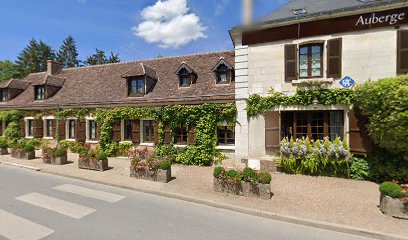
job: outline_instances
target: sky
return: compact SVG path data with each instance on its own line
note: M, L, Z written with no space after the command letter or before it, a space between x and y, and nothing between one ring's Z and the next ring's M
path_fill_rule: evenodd
M2 23L0 42L0 60L14 60L31 39L42 40L57 50L67 36L72 35L76 41L79 53L79 59L83 59L95 52L96 48L109 52L119 53L119 57L123 61L154 58L160 55L169 56L226 50L234 49L228 32L231 28L240 24L242 18L241 10L242 0L35 0L1 0L0 17ZM266 15L287 0L255 0L254 12L255 18Z

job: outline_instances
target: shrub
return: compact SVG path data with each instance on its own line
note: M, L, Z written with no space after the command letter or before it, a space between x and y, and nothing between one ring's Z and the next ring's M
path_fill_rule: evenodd
M361 180L366 180L370 179L370 170L369 165L366 159L359 157L353 157L352 160L350 168L350 176L352 179Z
M269 184L271 182L272 178L271 174L266 172L262 172L257 175L257 177L258 183L263 184Z
M170 160L164 160L162 161L161 162L159 168L163 170L167 170L171 169L171 166L172 164Z
M67 154L67 150L64 148L57 148L53 149L52 157L53 156L54 158L59 157L65 156Z
M228 170L226 173L226 176L232 178L234 178L238 176L239 172L237 170L231 169L232 170Z
M367 161L369 165L370 171L371 179L377 182L381 182L385 181L396 180L402 182L408 182L408 163L406 159L400 154L396 153L392 153L384 149L376 148L374 152L367 157Z
M222 166L218 166L214 168L213 175L215 178L220 178L222 173L223 173L224 169Z
M31 152L35 150L35 149L34 145L28 143L26 144L25 144L23 148L25 152Z
M242 175L243 173L243 180L247 182L250 182L256 179L256 175L257 175L255 171L251 168L248 167L244 168Z
M108 158L108 154L102 151L99 151L94 154L96 154L96 158L98 161L107 160Z
M8 143L5 137L0 137L0 148L7 148L8 147Z
M11 122L7 127L5 131L5 137L10 140L16 140L20 138L20 128L19 124L15 122Z
M404 190L399 184L392 182L385 182L380 185L380 192L388 196L395 198L403 198L408 196L408 194L401 192Z

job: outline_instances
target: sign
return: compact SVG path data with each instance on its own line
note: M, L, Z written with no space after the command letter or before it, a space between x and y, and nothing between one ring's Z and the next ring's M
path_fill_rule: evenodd
M351 88L355 83L355 79L354 81L351 77L347 76L343 78L339 83L342 87L347 88Z
M385 24L394 25L401 21L403 21L407 15L403 12L399 13L384 15L378 15L377 17L376 13L374 13L369 17L360 16L357 21L356 26L362 25L366 25Z

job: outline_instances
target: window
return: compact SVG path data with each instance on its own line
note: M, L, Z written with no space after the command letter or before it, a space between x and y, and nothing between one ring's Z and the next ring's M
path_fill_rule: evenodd
M9 90L7 89L0 89L0 100L1 102L5 102L9 100Z
M180 75L180 86L183 87L189 87L191 84L191 76L189 75Z
M68 123L68 138L71 139L75 139L75 132L76 120L69 120Z
M124 140L130 140L131 142L132 138L132 131L133 133L132 125L132 121L130 120L125 120L124 123Z
M37 86L35 89L35 99L38 100L45 100L45 86Z
M344 119L343 115L343 111L298 111L296 112L286 112L282 113L281 124L281 137L287 137L304 138L308 137L313 140L322 139L325 137L329 137L330 140L334 140L337 137L343 138Z
M153 143L154 141L154 124L152 120L144 120L143 123L143 142L148 143Z
M51 119L46 119L45 124L46 122L45 127L45 137L53 137L53 120Z
M217 68L216 72L217 78L217 83L220 84L228 84L230 80L230 71L226 65L222 64Z
M299 53L299 74L300 78L304 78L321 77L323 76L323 44L309 44L311 45L306 45L300 46Z
M33 137L34 133L34 120L32 119L28 119L27 122L27 136L29 137Z
M221 145L231 145L235 144L235 134L234 127L232 126L226 127L228 126L217 127L218 144Z
M188 127L184 125L177 128L176 137L176 141L174 141L178 144L187 144L188 142Z
M143 96L145 93L145 80L143 79L133 79L129 80L129 85L128 87L129 91L128 95L131 96L136 97Z
M96 121L92 120L89 120L89 127L88 132L89 140L97 140L97 125Z

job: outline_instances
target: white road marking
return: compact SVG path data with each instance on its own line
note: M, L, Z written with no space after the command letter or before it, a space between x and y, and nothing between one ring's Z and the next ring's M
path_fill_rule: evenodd
M125 196L114 194L107 192L91 189L78 186L69 184L65 184L55 187L54 188L54 189L70 193L87 197L112 203L118 202L119 201L126 197Z
M11 240L38 240L53 233L54 231L50 229L43 226L7 212L0 209L0 235L1 235Z
M74 203L55 198L44 195L37 193L29 193L29 194L18 197L16 199L27 203L59 213L76 219L80 219L96 211L95 209L87 207Z

